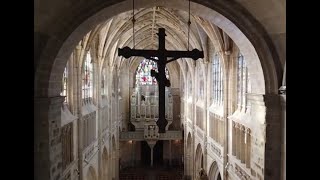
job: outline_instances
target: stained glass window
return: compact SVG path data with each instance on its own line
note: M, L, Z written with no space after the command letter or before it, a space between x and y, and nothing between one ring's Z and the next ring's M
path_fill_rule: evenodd
M92 98L93 96L93 66L90 54L90 51L89 51L86 56L86 58L83 65L84 70L82 71L84 72L83 75L82 90L83 90L82 94L82 98Z
M212 84L211 86L213 102L216 104L222 105L223 101L223 77L222 68L219 55L216 53L212 62Z
M62 96L66 96L64 102L67 103L67 89L68 77L67 79L68 71L68 62L66 66L67 67L65 67L62 79L62 86L60 95Z
M151 70L156 70L154 71L158 72L157 63L151 60L145 59L139 64L139 65L136 72L136 79L135 84L138 85L157 85L157 83L156 78L151 76ZM165 73L168 80L169 78L169 73L167 69L168 68L165 68ZM156 57L155 59L157 59Z

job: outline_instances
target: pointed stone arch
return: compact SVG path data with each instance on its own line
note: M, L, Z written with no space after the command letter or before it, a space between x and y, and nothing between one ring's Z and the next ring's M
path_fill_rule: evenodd
M218 165L216 161L215 161L211 164L208 175L209 180L221 180L221 176Z
M97 177L96 171L95 171L94 167L90 166L89 168L86 176L87 180L98 180Z
M102 159L102 175L103 179L108 179L109 175L110 168L109 161L109 157L108 152L106 147L103 148Z
M201 168L204 168L203 157L204 159L203 154L203 152L201 144L199 143L197 146L195 156L195 163L194 161L195 166L194 173L195 171L195 176L196 178L199 177L199 170L200 172Z

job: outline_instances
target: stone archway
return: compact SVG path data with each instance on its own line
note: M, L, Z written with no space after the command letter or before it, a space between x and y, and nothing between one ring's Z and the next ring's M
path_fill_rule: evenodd
M86 180L98 180L97 177L96 171L95 170L91 165L88 170L86 178L88 179Z
M216 161L214 161L211 165L209 170L209 174L208 176L209 180L221 180L221 175Z
M109 164L109 160L108 153L106 147L103 148L102 159L102 176L104 180L108 180L109 178L109 171L110 167Z
M195 167L194 171L195 173L195 178L198 178L199 176L199 171L202 170L200 169L204 167L203 160L203 151L200 143L197 145L195 157L195 163L194 161Z

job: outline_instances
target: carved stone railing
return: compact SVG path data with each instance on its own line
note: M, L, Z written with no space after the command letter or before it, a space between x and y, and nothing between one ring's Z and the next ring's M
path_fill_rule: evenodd
M148 139L144 137L144 131L137 131L133 132L130 131L126 132L120 132L120 141L130 141L128 140L143 141ZM182 139L182 131L166 131L166 133L159 133L159 137L154 140L171 140Z
M101 145L103 146L107 141L108 143L108 141L110 137L110 133L108 129L104 130L106 131L103 131L101 139L102 140Z
M123 141L133 140L138 141L143 141L144 139L144 133L143 131L131 132L133 131L129 131L127 132L120 132L120 139L118 140Z
M235 163L235 174L242 180L251 180L251 179L250 175L245 172L239 165Z
M166 131L166 133L160 133L159 139L162 140L171 140L182 139L182 131Z
M214 153L219 159L220 157L220 161L222 159L223 151L223 147L220 145L210 137L209 139L208 137L208 149Z
M204 139L204 132L200 127L196 126L196 133L197 135L200 139Z
M82 153L83 159L86 164L88 164L93 157L98 151L98 141L95 140L94 142L90 144L87 148L84 149Z

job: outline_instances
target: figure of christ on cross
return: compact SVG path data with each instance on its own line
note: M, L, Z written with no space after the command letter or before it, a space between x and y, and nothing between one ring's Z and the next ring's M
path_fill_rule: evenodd
M128 47L118 48L118 56L122 56L126 58L130 58L132 56L140 56L152 60L156 62L158 67L158 73L154 71L151 72L156 79L158 83L159 89L159 118L157 122L159 129L159 133L165 133L165 128L168 123L165 117L165 85L170 86L170 81L166 78L165 71L166 64L170 62L174 61L180 58L191 58L194 60L205 57L203 51L199 51L198 49L194 49L191 51L167 51L165 48L165 36L166 36L164 28L159 28L159 32L157 34L159 37L159 45L158 50L146 50L132 49ZM169 57L173 58L169 60L166 59ZM153 58L154 57L158 57L158 60Z

